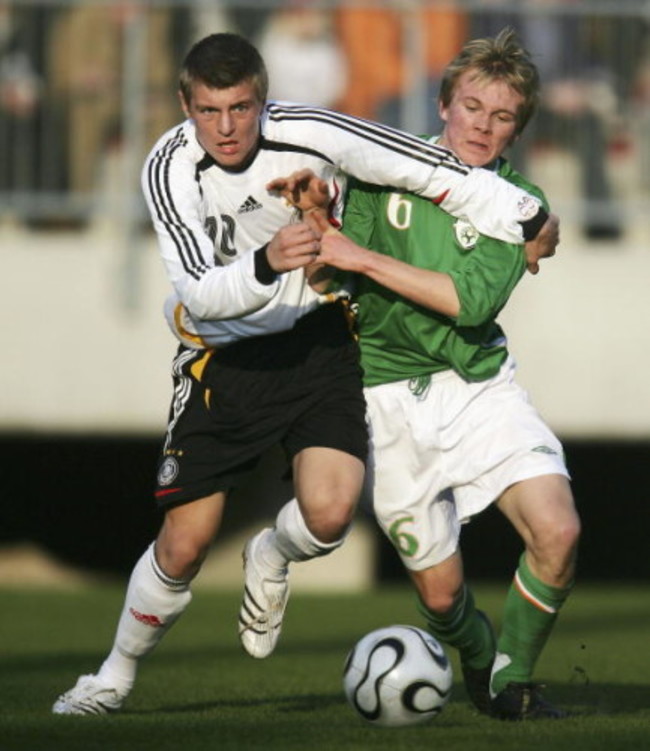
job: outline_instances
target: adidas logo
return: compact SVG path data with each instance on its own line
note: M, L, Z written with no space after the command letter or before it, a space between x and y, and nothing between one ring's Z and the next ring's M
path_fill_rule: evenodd
M253 196L249 195L248 197L237 210L237 213L240 214L251 212L263 208L262 204L257 201Z
M134 618L145 625L150 626L156 628L162 627L166 624L157 616L152 614L144 614L136 610L130 606L129 611Z
M553 449L545 445L540 445L530 450L534 452L542 453L552 455L557 455L557 452Z

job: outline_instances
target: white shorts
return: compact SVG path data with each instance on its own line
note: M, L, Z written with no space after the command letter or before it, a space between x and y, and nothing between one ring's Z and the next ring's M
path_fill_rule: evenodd
M561 444L530 403L526 392L514 382L515 363L510 358L493 379L476 383L466 382L452 370L433 375L430 386L422 396L415 396L409 388L409 381L401 381L365 389L371 432L371 455L368 474L368 490L372 494L374 511L381 526L395 546L407 569L420 570L444 561L457 550L461 525L496 500L514 483L540 475L559 474L568 477Z

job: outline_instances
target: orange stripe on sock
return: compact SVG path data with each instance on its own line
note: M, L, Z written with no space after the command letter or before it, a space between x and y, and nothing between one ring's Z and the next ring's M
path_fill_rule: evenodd
M517 570L514 577L514 582L521 596L534 606L544 612L553 614L558 611L554 608L547 605L532 594L524 585Z

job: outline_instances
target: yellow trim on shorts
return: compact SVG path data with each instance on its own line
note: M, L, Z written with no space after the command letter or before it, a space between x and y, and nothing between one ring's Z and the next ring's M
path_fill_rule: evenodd
M201 382L204 370L213 354L215 350L211 349L205 352L202 357L193 363L190 367L190 372L193 377L199 382Z
M193 334L183 327L181 320L183 308L184 308L183 304L179 302L174 309L174 322L177 330L182 337L203 348L207 348L204 339L200 336L196 334Z

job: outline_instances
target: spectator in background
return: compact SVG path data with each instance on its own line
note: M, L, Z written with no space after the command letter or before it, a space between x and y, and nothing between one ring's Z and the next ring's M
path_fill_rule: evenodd
M349 66L348 86L337 108L354 115L376 119L395 127L406 127L402 113L402 101L411 94L418 72L411 69L405 36L409 21L402 12L389 9L344 6L338 9L336 18L337 30ZM465 40L467 32L467 15L449 4L444 7L426 7L417 11L417 30L423 33L422 39L426 81L428 109L423 127L431 127L439 122L436 101L439 79L446 62L454 56ZM368 40L372 40L372 55L368 54Z
M15 191L24 192L62 191L65 187L65 176L61 157L62 131L57 104L50 96L47 86L47 73L43 50L46 45L49 25L58 11L50 8L22 7L0 1L0 165L0 191L11 194ZM28 221L34 221L40 210L32 199L28 207L20 207L20 212ZM9 196L4 205L11 205L13 200Z
M537 118L512 151L512 158L518 169L526 171L525 161L532 145L540 141L552 141L571 148L579 162L582 195L586 202L583 224L584 235L593 240L618 238L622 231L620 209L614 197L607 168L608 129L618 112L619 104L608 50L596 28L596 19L571 12L571 5L577 5L577 0L567 0L561 9L553 2L546 12L544 7L550 0L520 0L518 10L512 11L512 2L504 4L501 0L485 0L486 11L475 11L472 16L471 36L490 36L506 25L514 26L526 48L530 50L540 72L543 93Z
M259 37L273 12L270 8L249 6L239 7L234 3L228 7L228 15L234 26L234 31L251 40ZM209 33L213 30L208 29L204 29L203 33Z
M41 79L36 70L20 24L26 20L24 12L19 16L17 11L4 2L0 7L0 111L2 115L0 119L0 151L2 166L0 173L0 188L4 190L19 187L27 187L28 179L32 172L33 149L15 148L22 131L33 130L41 96Z
M35 111L40 95L41 80L34 67L31 55L26 48L25 40L21 38L21 30L16 23L16 11L4 2L0 7L0 102L4 111L15 115L21 118L29 116Z
M142 9L130 0L121 0L113 5L81 5L68 8L60 16L51 35L50 55L54 93L65 105L68 139L70 190L82 194L91 192L97 187L100 168L109 146L119 144L121 135L125 30ZM174 88L175 76L171 51L172 45L169 8L154 8L147 11L147 41L144 66L145 104L140 103L138 110L144 114L144 148L148 148L159 134L175 122L176 110L168 94Z
M454 57L462 46L467 36L468 21L466 13L450 5L441 8L427 7L420 10L418 16L417 33L422 35L423 54L425 69L424 89L426 101L423 128L439 133L443 124L439 117L437 101L441 78L448 61ZM403 68L403 81L402 88L398 96L391 97L379 103L378 120L394 127L406 128L405 111L413 97L421 98L422 92L418 87L417 77L421 71L410 69L408 49L402 54Z
M173 53L175 69L179 68L183 57L187 49L207 33L230 32L235 30L230 8L224 6L221 0L193 0L189 6L176 7L173 12Z
M351 6L338 7L335 18L336 31L347 61L348 73L348 85L336 108L346 113L370 119L376 119L379 105L383 101L399 93L403 79L399 20L393 11L367 7ZM372 46L372 54L368 54L369 40Z
M641 60L634 79L634 86L631 99L630 108L631 120L634 125L635 139L639 154L639 171L641 182L641 187L645 190L650 190L650 50Z
M650 187L650 20L647 16L621 15L612 17L600 18L594 30L602 44L607 46L615 79L615 84L622 106L622 133L619 142L624 149L629 148L633 149L638 177L641 189L647 191Z
M267 64L270 80L270 95L271 99L301 102L332 108L343 95L346 84L347 74L345 57L333 33L331 13L326 10L310 7L302 1L294 2L286 7L278 10L272 15L259 38L258 47Z

